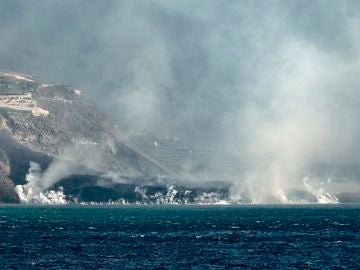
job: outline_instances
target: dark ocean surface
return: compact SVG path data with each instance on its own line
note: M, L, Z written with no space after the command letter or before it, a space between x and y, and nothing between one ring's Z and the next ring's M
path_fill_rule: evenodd
M0 269L360 269L360 205L309 206L117 206L89 207L73 206L56 207L30 206L0 206Z

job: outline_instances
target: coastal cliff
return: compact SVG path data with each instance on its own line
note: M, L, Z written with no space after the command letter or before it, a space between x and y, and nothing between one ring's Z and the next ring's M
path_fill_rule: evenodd
M90 101L81 95L81 91L70 86L45 83L37 81L30 75L8 72L0 72L0 202L15 202L19 200L14 190L15 185L25 185L30 162L36 162L45 171L54 160L69 164L72 172L67 172L64 178L74 174L82 175L86 174L99 175L108 172L121 172L121 175L158 175L164 172L164 168L154 160L150 160L139 151L133 148L117 138L117 132L105 115Z

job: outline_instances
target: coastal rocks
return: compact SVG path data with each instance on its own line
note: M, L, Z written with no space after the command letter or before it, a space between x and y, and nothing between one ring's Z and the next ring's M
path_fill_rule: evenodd
M112 171L114 176L118 174L125 175L157 175L162 173L166 170L155 161L146 156L140 151L118 139L117 132L105 114L100 111L94 104L81 95L81 91L70 86L62 85L44 84L39 82L34 78L14 73L1 73L0 97L2 101L0 105L0 150L4 157L0 163L0 201L20 201L14 190L16 185L26 185L25 179L29 169L30 162L34 162L40 165L42 172L52 183L75 174L87 174L101 175ZM47 190L40 190L45 195Z
M9 177L10 173L10 166L9 161L4 151L0 150L0 202L3 203L15 203L19 202L19 199L16 192L15 191L15 186L13 182Z

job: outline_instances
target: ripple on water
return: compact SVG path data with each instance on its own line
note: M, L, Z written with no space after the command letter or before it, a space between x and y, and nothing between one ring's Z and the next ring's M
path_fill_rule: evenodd
M252 269L333 269L337 268L358 269L360 241L360 212L359 208L339 209L324 208L320 211L308 208L298 209L234 207L196 209L178 207L176 211L164 208L101 208L93 209L65 208L29 209L3 210L0 219L0 231L2 238L0 245L0 269L28 269L32 262L36 263L35 268L44 269L59 269L80 268L87 269L106 268L115 269L121 265L126 265L132 268L158 268L188 269L189 265L197 266L201 269L247 268Z

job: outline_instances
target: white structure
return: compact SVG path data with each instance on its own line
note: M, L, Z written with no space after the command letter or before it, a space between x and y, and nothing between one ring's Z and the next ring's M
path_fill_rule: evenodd
M81 90L77 89L74 89L74 93L78 96L82 95L81 94Z
M42 116L43 117L47 117L49 115L49 111L46 110L39 107L37 107L32 110L32 115L38 117Z
M18 95L0 95L0 108L5 108L20 111L31 112L33 116L37 116L35 117L41 116L46 117L49 113L50 112L37 106L37 102L36 101L32 99L32 94L30 93L24 93L26 94Z

